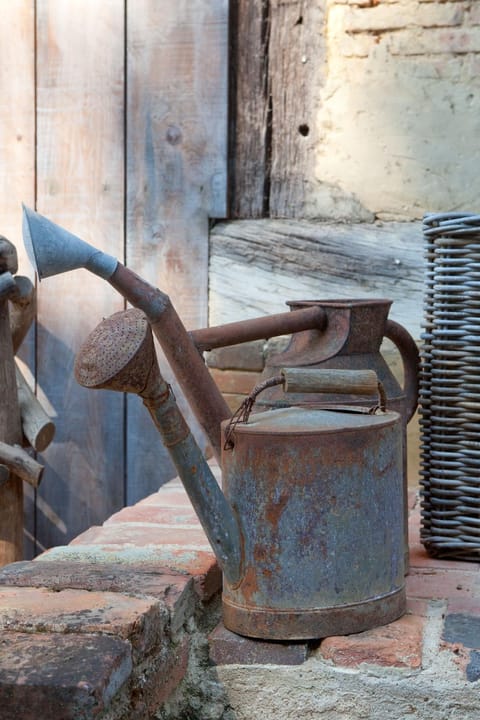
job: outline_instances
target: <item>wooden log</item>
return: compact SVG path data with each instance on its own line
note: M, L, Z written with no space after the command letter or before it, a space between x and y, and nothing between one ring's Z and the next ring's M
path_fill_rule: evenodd
M32 448L39 452L43 452L48 447L52 441L55 433L55 425L45 411L43 407L24 377L18 366L16 366L16 375L18 398L23 434L28 441Z
M7 482L10 476L10 471L8 467L6 465L0 464L0 487L3 483Z
M13 347L14 354L16 354L28 331L35 317L36 309L36 294L34 285L28 277L20 276L15 276L15 290L9 297L10 304L9 306L10 326L12 335Z
M37 68L35 57L36 36L35 31L35 17L40 5L30 0L13 0L1 4L0 43L0 86L2 90L2 102L0 106L0 145L1 151L0 174L0 203L1 233L15 242L20 272L34 279L34 272L22 242L22 223L21 202L35 208L37 182L36 175L36 125L41 109L37 112L35 80ZM38 552L34 542L38 515L34 506L35 492L29 485L23 484L23 492L25 497L24 514L24 524L25 530L23 538L25 559L30 559ZM36 349L32 332L24 341L21 348L22 360L35 372Z
M14 474L19 478L27 482L35 488L39 486L43 474L44 466L39 463L28 455L20 446L7 444L0 441L0 463L8 468L12 474Z
M16 289L15 280L13 276L10 272L7 271L0 275L0 300L2 301L9 298Z
M18 259L15 246L6 238L0 235L0 275L6 272L10 272L13 276L18 271Z
M21 444L22 438L22 433L16 383L12 340L10 330L8 307L8 302L4 299L0 304L0 391L2 399L0 403L0 441L10 445ZM12 471L8 480L0 486L0 566L22 559L23 555L23 486L19 477Z

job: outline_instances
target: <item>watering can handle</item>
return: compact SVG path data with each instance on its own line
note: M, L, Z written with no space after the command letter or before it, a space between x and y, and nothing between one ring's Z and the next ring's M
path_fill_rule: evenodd
M283 378L283 388L286 393L337 393L357 395L373 395L379 393L379 384L376 372L372 370L311 369L299 368L285 368L280 371Z
M418 404L418 389L419 351L414 339L404 327L395 321L388 319L386 325L385 332L385 336L392 341L399 351L403 363L404 377L405 409L404 409L405 423L408 423L414 414Z
M298 368L283 368L278 375L268 378L255 387L232 416L225 432L225 439L224 450L229 450L234 446L233 437L233 432L238 422L247 423L257 396L267 388L282 384L285 393L307 392L318 393L337 393L363 395L379 395L379 408L384 412L386 403L386 395L382 384L378 379L376 372L372 370L312 369ZM372 408L369 412L374 412L376 408Z

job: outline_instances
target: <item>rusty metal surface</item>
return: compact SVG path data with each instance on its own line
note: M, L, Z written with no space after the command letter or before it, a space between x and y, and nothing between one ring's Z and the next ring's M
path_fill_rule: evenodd
M145 314L140 310L134 309L127 312L117 312L99 324L86 339L76 357L74 371L77 381L83 386L91 388L109 387L109 389L140 394L145 388L150 370L155 360L152 337Z
M404 532L401 423L398 414L389 412L375 416L289 408L253 415L249 423L235 427L233 449L223 453L224 488L230 504L240 518L245 542L243 578L237 587L225 582L224 591L225 624L229 629L243 634L272 639L298 639L322 637L326 634L345 634L392 621L404 611ZM247 626L250 615L253 625Z
M122 294L131 304L145 312L154 333L194 414L207 435L217 459L221 457L220 444L220 422L230 416L230 411L195 345L186 330L168 296L150 285L130 270L118 263L117 268L109 280L110 284Z
M316 330L308 330L294 334L285 351L268 359L262 378L277 374L281 367L315 367L329 369L370 369L375 371L386 392L388 407L400 413L406 425L415 410L418 399L418 352L414 341L406 330L387 318L392 301L385 299L360 299L356 300L316 300L287 302L293 310L315 306L319 306L325 311L327 319L326 327L321 333ZM365 398L356 397L340 398L336 395L294 394L286 401L280 390L273 388L261 398L260 404L266 407L281 407L289 404L309 407L337 403L366 404ZM399 350L404 364L405 388L400 387L380 352L380 346L384 336L390 337Z
M320 306L312 306L290 312L278 314L191 331L190 335L200 352L261 339L266 339L312 329L320 331L326 326L326 314Z

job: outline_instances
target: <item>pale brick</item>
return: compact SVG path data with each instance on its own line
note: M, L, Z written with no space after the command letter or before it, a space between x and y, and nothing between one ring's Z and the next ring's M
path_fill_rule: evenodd
M437 54L459 54L480 52L480 27L462 27L461 28L443 29L435 28L427 30L413 29L408 29L391 34L388 40L391 55L414 55Z
M369 32L389 32L412 26L423 28L453 26L461 25L464 17L463 6L448 3L427 7L419 8L415 3L407 6L389 5L381 4L363 9L354 8L346 10L343 25L345 31L350 33Z

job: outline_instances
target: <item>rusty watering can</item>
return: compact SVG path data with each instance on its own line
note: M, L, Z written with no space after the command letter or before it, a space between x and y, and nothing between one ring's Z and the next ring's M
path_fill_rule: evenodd
M292 340L284 353L270 359L265 369L264 377L276 374L279 367L313 367L348 369L368 368L376 372L386 391L389 408L400 413L402 421L403 467L404 489L400 507L403 511L405 532L404 543L406 568L408 568L406 426L416 408L418 391L418 351L415 342L401 325L387 318L390 300L304 301L289 302L291 312L187 332L168 296L141 278L113 257L102 252L36 212L24 207L23 236L27 251L40 279L82 267L105 279L132 305L144 312L187 401L208 439L217 460L221 461L220 423L230 418L231 412L202 359L201 351L279 335L292 334ZM333 405L343 402L339 394L296 393L290 397L274 387L266 391L258 404L259 409L295 404L308 407L321 404ZM380 353L380 345L384 336L390 338L400 351L404 368L404 390L399 386ZM352 396L348 398L349 404L364 404L365 398Z
M383 391L373 371L335 371L284 369L254 390L242 414L222 423L222 492L179 410L170 388L160 376L150 327L142 310L133 309L115 314L100 323L81 348L75 361L75 376L82 386L140 394L168 449L224 574L223 611L225 627L239 634L273 640L307 639L357 632L396 620L405 610L403 547L402 484L402 447L400 415L377 407L367 409L308 410L294 407L271 410L249 416L250 409L263 388L281 385L287 393L329 392L368 395Z

